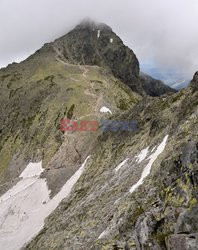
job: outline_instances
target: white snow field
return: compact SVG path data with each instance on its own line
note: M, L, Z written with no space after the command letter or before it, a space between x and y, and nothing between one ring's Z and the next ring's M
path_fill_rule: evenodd
M80 177L83 171L88 160L92 156L88 156L82 165L70 179L66 183L58 194L51 199L50 198L50 192L48 189L47 184L45 179L40 178L40 175L44 170L41 162L37 163L29 163L25 170L24 170L20 176L22 179L12 188L0 197L0 249L5 250L18 250L31 240L43 227L45 218L57 207L60 202L70 194L71 190Z
M142 162L146 157L149 151L148 149L150 148L148 146L147 148L143 149L138 156L136 156L137 159L136 160L138 163Z
M142 173L141 177L138 181L138 182L133 185L130 189L129 192L132 193L141 185L146 177L150 174L151 168L153 164L160 154L164 151L168 137L168 135L166 135L161 143L157 148L154 153L151 154L148 159L149 159L149 161L147 165L145 167ZM139 161L142 161L143 157L145 159L143 156L147 155L147 151L146 149L144 153L142 153L142 158L141 156L139 159Z

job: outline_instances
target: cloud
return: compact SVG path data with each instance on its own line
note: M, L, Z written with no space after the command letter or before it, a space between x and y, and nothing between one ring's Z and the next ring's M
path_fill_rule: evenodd
M198 1L196 0L131 0L27 0L0 0L0 21L1 25L0 34L0 67L5 66L9 63L23 59L42 46L44 43L49 42L66 33L82 20L85 17L89 17L97 21L106 23L112 27L114 31L118 34L129 47L132 48L141 62L148 61L152 61L161 71L175 71L183 77L190 79L196 70L198 70L198 51L197 47L198 41Z

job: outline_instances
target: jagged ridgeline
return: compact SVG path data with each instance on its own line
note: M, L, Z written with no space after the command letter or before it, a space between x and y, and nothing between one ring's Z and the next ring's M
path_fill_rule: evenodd
M0 195L0 248L8 250L21 248L30 249L124 249L195 250L198 244L198 207L197 203L198 171L198 135L197 131L198 119L198 78L196 73L188 88L177 92L161 82L139 72L139 62L132 50L125 46L121 40L109 26L86 20L67 34L51 43L46 44L34 54L19 64L14 63L0 70ZM61 119L69 119L79 123L83 121L95 121L108 120L111 124L115 121L137 121L137 130L118 131L102 130L99 125L95 131L61 131Z

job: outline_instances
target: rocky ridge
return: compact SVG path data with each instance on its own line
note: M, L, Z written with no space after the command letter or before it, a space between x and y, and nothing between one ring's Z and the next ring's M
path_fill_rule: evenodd
M197 132L198 110L197 72L189 87L176 93L158 81L139 73L139 64L135 55L107 25L84 21L68 34L51 43L46 44L32 56L19 64L13 64L0 71L0 113L2 118L0 122L0 193L4 193L20 180L20 175L29 162L42 162L42 166L45 170L42 175L51 191L51 200L60 191L62 187L87 159L85 168L69 196L64 199L58 207L48 218L42 231L28 244L23 248L30 249L134 249L176 249L192 250L197 249L198 233L197 212L198 136ZM108 131L60 132L60 122L62 118L78 121L107 119L111 122L118 121L137 121L138 131ZM101 108L109 109L112 113L102 113Z
M197 249L198 236L197 211L198 160L197 127L198 121L197 117L198 111L197 105L198 93L189 88L171 96L140 101L133 109L119 117L119 119L138 119L139 131L135 133L105 133L99 138L98 146L92 154L91 159L87 165L86 169L69 198L64 200L56 211L47 219L45 227L35 239L25 249L46 248L51 246L55 249L148 249L192 249ZM136 189L132 188L137 183L153 156L157 151L166 136L168 136L164 149L152 163L151 172ZM119 164L123 165L119 170L115 171Z

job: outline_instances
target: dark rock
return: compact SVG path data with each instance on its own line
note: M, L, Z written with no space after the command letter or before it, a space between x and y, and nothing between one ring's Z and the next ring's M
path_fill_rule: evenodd
M188 210L183 213L182 212L178 218L175 229L175 233L194 233L198 232L198 206L196 206L190 211L188 211Z
M140 76L142 84L142 86L146 93L147 94L154 97L163 95L167 93L174 93L178 92L174 89L164 84L162 81L155 79L148 75L144 73L141 73Z
M167 249L170 250L197 250L198 248L198 235L197 233L195 234L188 234L190 235L182 234L177 234L169 236L167 242Z
M197 71L194 76L190 84L190 85L193 89L194 90L198 90L198 71Z

